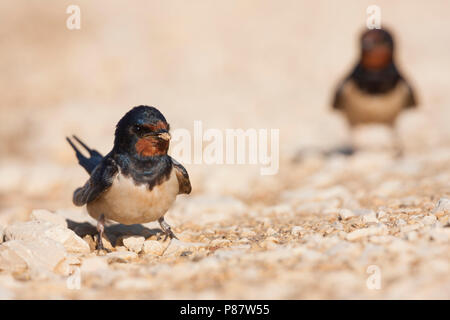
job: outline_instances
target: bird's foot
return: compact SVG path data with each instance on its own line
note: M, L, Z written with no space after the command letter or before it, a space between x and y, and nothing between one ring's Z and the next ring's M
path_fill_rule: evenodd
M173 239L178 239L171 229L170 225L163 219L165 218L161 218L157 221L159 221L161 228L165 236L163 241L165 241L168 239L166 238Z
M104 247L103 243L102 238L103 237L99 236L98 235L96 245L96 249L97 253L110 253L111 251L111 250L105 247Z

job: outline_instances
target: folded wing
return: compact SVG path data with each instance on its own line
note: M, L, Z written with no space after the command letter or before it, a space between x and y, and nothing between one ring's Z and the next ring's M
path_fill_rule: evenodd
M77 206L82 206L96 199L111 186L114 178L118 171L118 167L112 158L106 156L95 168L92 172L90 177L83 187L76 189L73 195L73 203Z
M173 166L174 170L175 170L179 185L179 193L177 194L189 194L191 191L191 184L189 178L189 176L185 168L178 162L174 159L172 157Z

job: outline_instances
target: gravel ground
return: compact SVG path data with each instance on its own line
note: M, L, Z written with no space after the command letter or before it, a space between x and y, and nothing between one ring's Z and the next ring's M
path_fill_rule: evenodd
M106 230L107 243L112 252L100 255L93 250L95 232L94 223L83 210L63 209L54 211L35 210L21 221L16 221L17 213L11 211L0 215L5 241L0 247L0 292L2 298L62 298L66 299L93 298L209 299L222 298L259 299L346 298L429 298L448 299L450 292L450 221L449 173L450 149L439 151L439 157L423 154L397 159L385 154L362 153L348 158L338 156L327 158L315 155L306 157L300 164L290 164L290 179L305 182L292 189L283 187L277 191L277 199L265 204L258 200L244 200L236 197L198 194L180 198L167 216L180 240L162 240L156 224L127 226L111 225Z

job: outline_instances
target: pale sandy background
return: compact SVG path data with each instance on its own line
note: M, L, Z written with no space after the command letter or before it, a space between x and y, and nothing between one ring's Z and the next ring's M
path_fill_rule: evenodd
M438 164L432 174L443 174L431 203L448 193L448 152L450 145L450 95L449 88L450 52L450 1L263 1L132 1L52 1L22 0L0 2L0 214L25 218L33 208L51 209L72 208L71 198L73 189L83 183L88 176L78 166L64 137L74 133L105 154L112 148L114 126L120 117L133 106L141 104L153 105L161 110L174 128L193 129L193 120L202 120L205 128L279 128L281 159L280 175L261 178L257 167L186 165L193 182L193 195L232 196L249 206L275 204L283 190L299 187L312 169L321 167L311 162L306 167L291 165L290 160L299 149L306 147L333 147L346 141L348 133L344 120L329 110L332 91L338 81L353 65L357 56L357 39L365 26L367 5L378 4L382 11L382 25L393 31L397 44L397 55L399 67L417 90L421 108L403 115L398 125L408 154L435 155ZM66 7L75 3L81 7L81 30L66 29ZM315 297L339 297L343 296L316 293ZM281 294L272 297L306 297L301 295L285 296ZM297 176L290 173L294 169L301 173ZM205 297L224 297L212 294ZM181 224L175 218L173 224Z

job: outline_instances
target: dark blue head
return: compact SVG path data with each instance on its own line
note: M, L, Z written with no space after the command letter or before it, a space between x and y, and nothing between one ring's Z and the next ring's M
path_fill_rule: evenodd
M378 70L386 68L393 60L394 43L392 35L388 31L384 29L373 29L367 31L363 33L360 40L361 44L361 62L363 66L367 69L372 70Z
M170 136L169 132L170 127L165 118L159 110L153 107L145 106L141 105L133 108L123 116L116 126L114 146L114 151L122 153L126 153L140 157L148 157L166 154L169 146Z

